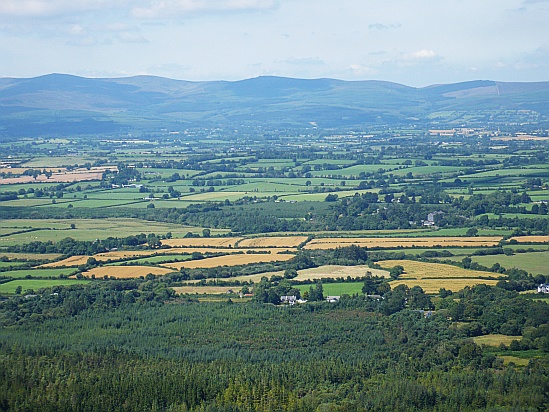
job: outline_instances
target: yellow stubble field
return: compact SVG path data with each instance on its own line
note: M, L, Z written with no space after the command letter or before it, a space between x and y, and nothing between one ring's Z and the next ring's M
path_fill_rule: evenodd
M462 289L467 286L471 287L479 284L494 285L499 281L494 279L484 279L481 277L489 277L498 275L488 272L469 270L449 265L434 263L419 262L407 260L390 260L378 262L382 267L390 269L395 266L400 265L404 267L405 272L395 281L390 282L392 290L399 285L404 284L411 288L415 286L419 286L427 293L433 294L438 292L442 288L455 292Z
M240 287L218 286L180 286L182 287L177 287L171 288L178 294L226 294L230 292L230 291L237 292L240 290Z
M409 279L404 279L391 282L390 283L392 290L399 285L404 284L410 288L416 286L420 286L426 294L437 294L441 288L455 292L459 291L467 286L471 287L475 285L483 284L491 286L496 285L497 281L493 280L477 279L473 278L469 279L454 279L449 278L445 279L423 279L419 280Z
M100 262L125 260L125 259L145 257L156 255L179 255L192 254L193 252L208 253L221 253L240 254L243 250L228 248L198 247L191 247L185 248L180 248L161 249L153 250L129 251L117 251L101 253L91 256ZM86 264L90 256L76 255L63 260L46 264L40 266L41 268L74 267ZM270 248L269 252L274 255L289 251L297 251L296 249L286 248ZM266 249L257 248L255 249L246 249L246 251L264 252Z
M502 239L502 237L412 237L408 238L404 237L396 238L372 238L323 238L311 240L305 247L305 249L333 249L346 246L354 245L371 248L376 247L385 248L408 247L431 247L438 246L447 247L451 246L464 247L496 246Z
M274 237L267 237L249 238L241 240L238 244L238 248L262 247L266 248L277 247L296 247L307 240L309 238L306 236L280 236Z
M430 279L434 278L438 279L453 278L473 278L498 276L498 274L487 272L465 269L455 266L437 263L431 263L408 260L385 260L377 263L383 267L389 269L395 266L400 265L404 267L405 273L400 275L399 279Z
M191 269L196 268L213 268L223 266L235 266L256 263L261 263L279 261L287 261L293 258L296 255L290 254L283 254L271 253L269 254L235 254L210 258L165 264L163 266L178 270L182 268L187 268Z
M113 277L120 279L138 278L141 276L146 276L147 274L162 275L173 272L173 269L145 266L104 266L95 268L83 273L83 275L91 277L93 275L97 278L103 278L104 276Z
M167 246L174 247L224 247L228 248L230 247L234 247L237 242L244 238L238 237L228 237L226 238L190 238L168 239L162 240L162 244Z
M510 239L508 240L513 240L517 241L519 243L549 243L549 236L517 236Z
M136 257L146 257L158 253L158 251L150 250L145 250L141 251L117 251L101 253L91 256L83 256L81 255L73 256L63 260L46 264L41 266L43 268L50 268L66 266L69 267L85 265L90 257L94 257L97 261L104 262L109 260L114 261Z

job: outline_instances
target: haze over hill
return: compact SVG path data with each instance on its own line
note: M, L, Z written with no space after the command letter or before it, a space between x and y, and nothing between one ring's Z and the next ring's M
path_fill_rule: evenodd
M89 134L127 130L182 129L189 127L248 126L289 127L303 128L317 125L322 128L361 127L380 125L422 124L432 126L472 126L523 123L538 127L548 124L549 110L549 82L527 83L506 83L491 81L478 81L416 88L394 83L378 81L345 81L330 79L309 80L277 77L260 77L235 82L219 81L193 82L146 76L122 78L87 78L58 74L52 74L34 78L22 79L6 78L0 79L0 135L6 137L46 135Z

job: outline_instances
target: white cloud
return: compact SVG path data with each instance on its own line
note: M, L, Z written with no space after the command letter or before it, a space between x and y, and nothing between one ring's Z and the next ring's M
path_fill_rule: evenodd
M369 30L373 31L376 30L384 30L397 29L401 27L401 25L399 24L391 24L373 23L375 24L371 24L368 26Z
M122 3L111 0L81 0L77 1L73 0L0 0L0 15L17 16L25 17L30 16L38 17L43 16L51 16L91 10L102 10L106 8L114 8Z
M274 0L165 0L161 1L155 1L140 7L134 7L131 12L132 16L145 19L149 19L194 13L223 12L242 12L266 10L271 10L278 7L278 1Z
M118 36L117 36L119 40L125 43L147 43L148 41L144 36L137 32L129 31L123 31L121 32L120 32Z
M82 36L86 34L86 33L84 29L81 25L77 24L73 24L75 25L70 26L68 30L67 29L67 33L73 36Z
M323 60L317 57L313 58L314 57L298 58L292 57L290 58L285 60L282 62L292 65L301 66L320 65L324 65L325 63Z
M418 60L434 59L438 57L438 55L434 50L426 49L420 49L422 50L415 51L404 56L405 59Z
M353 64L349 66L348 71L349 71L355 76L359 77L363 76L367 76L378 73L377 72L377 70L370 68L370 67L359 64Z

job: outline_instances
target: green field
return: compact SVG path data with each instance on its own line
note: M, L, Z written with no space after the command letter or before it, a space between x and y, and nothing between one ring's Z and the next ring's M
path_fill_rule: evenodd
M86 280L78 280L56 279L48 280L38 279L26 280L22 279L18 279L6 283L0 284L0 294L14 294L18 286L22 286L22 292L24 295L27 290L32 290L36 293L42 288L50 288L56 286L67 286L79 284L86 284L90 282Z
M189 232L201 233L202 228L184 226L182 225L145 221L137 219L120 218L116 219L111 219L21 219L5 220L0 222L0 229L15 231L34 229L41 229L28 232L6 236L0 236L0 247L8 246L36 241L60 240L67 237L71 237L75 239L92 241L96 239L104 239L110 236L115 237L125 237L142 233L154 233L158 235L163 235L171 231L174 237L182 237ZM212 235L224 233L228 231L212 229ZM75 224L76 229L70 229L70 224Z
M340 296L345 294L349 295L358 294L362 294L363 282L350 282L348 283L323 283L323 292L324 296ZM311 285L299 285L295 287L300 290L302 294L306 291L308 291ZM314 288L314 285L311 286Z
M27 263L23 262L6 262L0 261L0 268L4 268L12 266L14 267L24 265ZM0 272L0 276L1 274L3 272ZM6 273L5 271L4 273Z
M512 256L500 255L476 256L472 257L473 261L490 268L493 264L498 263L507 269L514 268L522 269L534 275L539 274L549 275L549 252L548 250L542 252L522 253L518 253Z
M0 276L15 278L26 278L27 276L31 276L34 278L45 278L58 277L61 275L69 275L75 272L76 268L61 268L51 269L35 269L15 270L4 272L0 272Z
M113 263L110 265L132 264L155 263L174 262L183 261L191 259L191 255L166 255L162 256L154 256L143 258L136 259L132 260L128 260L123 262L119 262Z

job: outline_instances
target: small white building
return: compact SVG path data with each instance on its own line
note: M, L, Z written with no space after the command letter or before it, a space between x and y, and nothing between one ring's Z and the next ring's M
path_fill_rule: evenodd
M549 293L549 284L540 284L537 289L538 293Z
M335 303L339 301L340 300L340 296L327 296L326 300L330 303Z
M295 304L297 300L296 296L292 296L294 295L290 296L281 296L280 299L281 303L287 303L291 305Z

